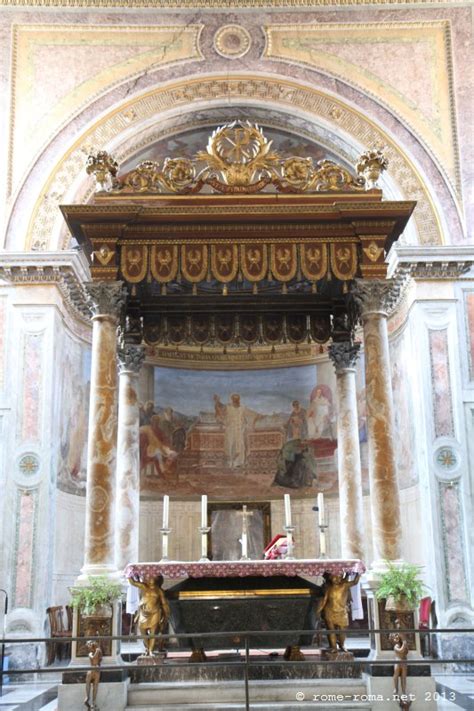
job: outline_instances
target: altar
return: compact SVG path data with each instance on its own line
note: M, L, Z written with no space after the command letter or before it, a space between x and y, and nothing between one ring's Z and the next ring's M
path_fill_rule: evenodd
M283 559L238 561L141 563L128 566L125 572L126 577L137 577L146 581L162 575L171 610L171 622L175 633L197 635L180 639L180 647L192 649L194 658L204 658L204 650L217 649L241 649L245 647L245 631L254 633L249 639L249 646L261 648L285 648L301 658L300 646L311 644L313 635L307 631L315 629L317 600L321 597L325 574L362 574L366 570L361 560L335 560L323 559L293 560Z

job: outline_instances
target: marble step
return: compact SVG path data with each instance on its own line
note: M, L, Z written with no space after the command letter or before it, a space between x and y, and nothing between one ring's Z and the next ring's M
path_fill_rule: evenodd
M209 702L203 703L196 703L190 702L185 704L181 704L164 705L161 703L153 705L127 706L125 711L245 711L246 707L244 703L225 703L225 704ZM258 702L250 701L250 711L299 711L303 709L315 709L315 701L307 701L290 703L286 702ZM373 707L370 703L358 702L334 702L334 703L317 704L318 711L372 711Z
M168 706L176 711L179 707L186 708L204 709L211 704L213 709L230 708L235 704L236 709L242 708L245 701L245 689L243 681L220 682L218 686L212 682L184 682L172 684L163 683L135 684L129 687L127 703L127 709L163 709ZM336 679L332 680L302 679L296 680L253 681L249 682L249 693L253 709L259 703L263 704L263 708L278 705L279 709L294 707L296 701L299 708L309 701L314 708L320 698L322 703L331 701L337 693L343 698L335 702L339 707L346 709L371 707L358 701L354 702L354 698L363 697L367 692L366 684L359 679ZM297 694L305 695L303 701L297 701Z

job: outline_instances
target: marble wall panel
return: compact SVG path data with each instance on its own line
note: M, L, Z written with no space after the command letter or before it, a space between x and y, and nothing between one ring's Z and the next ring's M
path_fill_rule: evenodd
M102 23L98 26L74 24L19 24L13 26L13 46L11 144L9 179L12 188L16 185L32 156L61 124L108 87L162 65L188 59L199 59L198 38L201 28L198 24L186 24L171 26L142 26L138 25L115 27Z
M448 603L465 602L469 597L466 573L466 560L463 536L464 527L461 500L460 482L443 482L438 482L441 519L441 531L443 546L445 577L445 589Z
M443 21L420 23L366 23L362 26L346 23L305 24L303 33L301 25L270 25L265 28L267 39L265 56L308 65L320 69L362 88L371 95L376 95L420 134L434 150L449 173L452 183L459 187L457 143L455 117L453 113L452 59L450 51L450 23Z
M37 519L38 492L33 490L18 490L16 498L16 523L14 557L15 562L14 575L13 595L12 606L17 607L32 607L34 602L35 560L35 551Z
M429 329L429 342L432 384L433 412L435 437L449 436L455 437L450 374L448 342L448 329Z
M22 346L21 357L23 362L20 410L18 420L18 438L22 441L34 442L40 440L42 410L42 382L44 362L43 348L44 344L44 332L25 332L22 337Z

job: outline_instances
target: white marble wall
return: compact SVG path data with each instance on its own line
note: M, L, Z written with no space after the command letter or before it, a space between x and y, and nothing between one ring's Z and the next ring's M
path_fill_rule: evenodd
M456 618L468 624L472 619L472 598L471 568L467 524L472 514L472 487L469 482L469 473L465 413L463 409L463 399L470 399L466 388L467 364L462 367L461 353L465 358L466 336L462 302L449 282L418 282L416 290L416 297L407 327L410 332L411 349L405 354L410 360L413 372L413 394L415 405L415 416L413 422L416 453L415 465L418 471L420 491L419 517L404 522L404 534L412 540L419 535L423 544L421 561L425 566L425 576L431 597L436 600L441 624L446 625Z
M25 629L41 632L44 621L44 612L49 600L53 559L54 504L55 490L54 471L56 404L56 382L54 375L59 366L58 355L55 346L55 337L58 326L57 312L50 298L41 298L37 288L22 286L4 291L6 302L6 317L9 323L5 333L3 356L5 368L1 400L3 456L5 464L2 501L3 541L0 563L0 574L9 593L11 611L14 615L16 629L21 628L21 610L25 610Z
M85 516L85 497L67 493L58 490L56 496L56 514L54 567L51 600L53 604L64 605L70 601L69 587L75 583L84 562Z

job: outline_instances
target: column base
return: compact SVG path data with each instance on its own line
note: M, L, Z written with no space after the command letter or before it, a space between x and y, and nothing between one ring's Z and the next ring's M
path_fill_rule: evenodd
M96 704L100 711L124 711L127 705L128 685L128 680L117 682L99 682ZM70 683L58 685L58 711L71 711L71 709L81 709L85 708L84 704L85 694L85 683Z
M89 639L96 639L101 636L108 637L117 637L121 635L121 618L122 606L121 601L117 601L112 606L113 610L112 617L100 619L93 618L93 624L92 631L87 631L83 622L81 626L81 617L78 609L74 609L72 638L82 638L72 642L70 667L79 666L89 666L88 649L84 646ZM104 666L123 665L120 650L120 640L114 639L112 640L105 640L100 642L103 655L102 664Z
M86 564L81 568L81 573L76 580L76 584L80 586L88 583L90 578L100 576L104 576L112 580L117 580L118 583L122 579L123 575L122 571L118 571L114 564Z
M394 686L391 674L388 676L375 676L364 673L363 676L367 684L367 694L372 704L372 708L376 708L381 711L400 711L401 706L396 694L394 694ZM407 694L410 711L436 711L437 707L437 703L434 699L436 688L435 680L430 676L409 676L407 678Z

